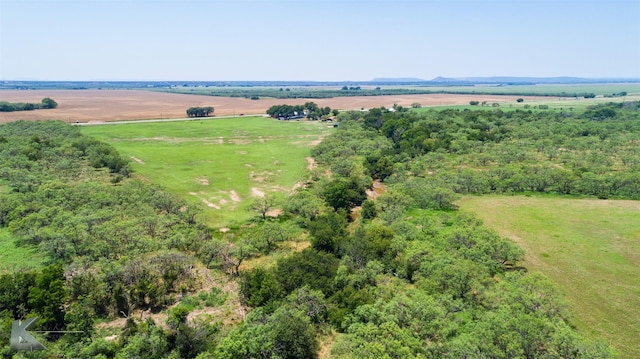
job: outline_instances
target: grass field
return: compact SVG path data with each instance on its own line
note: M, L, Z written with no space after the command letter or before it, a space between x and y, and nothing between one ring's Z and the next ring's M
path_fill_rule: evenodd
M187 199L191 203L198 203L204 210L203 215L208 225L215 227L232 227L245 221L253 215L246 209L254 199L263 195L271 194L282 199L285 193L290 192L297 183L306 179L308 163L306 159L310 154L310 149L332 130L324 124L315 122L285 122L262 117L240 117L234 118L172 122L89 126L81 128L83 133L105 141L115 146L122 155L131 158L137 176L162 186L172 193Z
M45 259L43 256L38 253L38 249L34 247L16 247L14 238L12 237L7 228L0 228L0 274L11 271L30 268L36 268L42 265Z
M498 86L492 85L458 86L430 86L424 87L432 91L459 92L469 93L474 92L480 94L499 94L510 95L514 94L547 95L555 95L579 93L593 93L597 95L610 95L615 93L626 92L629 94L640 94L640 83L595 83L591 84L549 84L527 85L504 85Z
M578 113L585 110L587 107L599 104L612 102L616 103L630 101L640 101L640 94L633 94L622 97L614 97L610 98L604 97L598 97L590 99L580 98L544 97L538 97L532 100L526 100L520 103L513 101L508 102L504 101L498 101L498 107L493 107L492 102L488 101L485 106L480 105L472 106L468 104L462 105L453 105L431 106L413 109L410 110L417 112L425 112L433 110L447 109L470 110L494 110L499 109L503 111L512 111L518 109L522 110L545 111L538 108L539 104L548 106L548 110L559 110Z
M506 237L512 238L526 250L525 266L530 270L541 272L551 278L565 294L572 307L574 316L573 321L582 333L592 337L602 337L609 341L622 358L640 358L640 202L554 198L484 196L480 197L466 197L459 203L462 210L476 212L487 225Z

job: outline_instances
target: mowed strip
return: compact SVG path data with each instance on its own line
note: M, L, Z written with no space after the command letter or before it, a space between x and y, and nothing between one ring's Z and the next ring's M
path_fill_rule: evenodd
M640 336L640 312L640 201L629 201L528 197L484 196L480 197L466 197L459 203L462 210L476 212L489 227L519 243L527 251L525 265L529 270L541 272L551 278L565 294L572 307L574 316L573 321L582 332L593 337L602 337L609 341L622 358L640 358L640 346L637 341Z
M319 122L287 122L259 117L243 117L202 121L122 124L114 126L92 126L82 127L82 132L112 144L124 156L132 159L132 165L138 177L160 185L172 193L203 209L203 216L211 227L229 227L247 220L253 215L248 209L252 201L267 194L281 199L308 176L308 159L311 149L321 138L334 130Z

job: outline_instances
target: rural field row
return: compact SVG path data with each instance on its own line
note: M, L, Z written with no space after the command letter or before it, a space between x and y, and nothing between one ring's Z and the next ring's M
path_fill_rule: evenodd
M17 112L0 112L0 124L21 119L32 120L56 119L71 123L80 122L102 122L127 120L181 118L186 117L186 109L195 106L213 106L215 116L232 116L264 114L266 109L274 105L285 103L293 105L303 104L311 99L269 99L267 98L256 100L196 95L175 94L136 90L1 90L0 101L15 102L40 102L43 97L51 97L58 103L58 107L54 109ZM384 106L390 108L395 104L410 107L412 103L419 103L423 106L468 105L470 101L487 101L487 103L515 104L517 98L522 96L468 95L429 94L431 95L422 95L344 97L325 99L312 99L321 107L343 110L358 110ZM533 96L523 98L528 102L544 101L550 98Z

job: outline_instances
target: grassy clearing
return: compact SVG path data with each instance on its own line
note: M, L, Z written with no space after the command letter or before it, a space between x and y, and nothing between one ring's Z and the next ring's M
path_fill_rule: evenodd
M426 112L434 109L483 110L495 110L499 109L503 111L511 111L519 109L522 110L545 111L537 107L541 105L547 105L549 110L559 110L577 113L584 111L587 107L599 104L613 102L615 103L640 100L640 94L633 94L622 97L607 98L603 97L597 97L592 99L578 98L569 98L553 97L543 98L534 101L528 100L521 103L511 101L509 102L503 101L497 102L499 107L492 107L492 102L488 102L485 106L458 105L436 106L427 106L411 110L417 112Z
M284 198L284 194L292 190L295 184L307 177L307 161L311 148L331 130L324 124L312 122L286 122L260 117L241 117L220 119L157 123L145 123L83 127L82 132L105 141L115 146L122 155L131 158L137 176L162 186L172 193L185 198L191 203L198 203L204 210L204 218L211 227L232 227L248 220L252 215L247 209L253 199L263 194Z
M640 336L640 308L640 202L580 199L490 196L477 197L466 197L460 203L462 210L476 212L488 226L498 231L501 235L512 238L526 250L525 266L534 271L540 271L555 281L565 294L573 309L573 321L582 332L593 337L602 337L609 341L622 358L640 358L640 346L637 341Z
M7 228L0 228L0 273L23 269L33 268L37 268L43 265L45 258L35 247L17 247L15 244L15 240Z

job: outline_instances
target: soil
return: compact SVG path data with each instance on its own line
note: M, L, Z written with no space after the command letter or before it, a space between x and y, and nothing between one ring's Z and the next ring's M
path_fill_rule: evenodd
M408 107L413 103L419 103L423 106L450 105L467 105L471 100L491 103L496 102L502 104L515 103L517 97L521 97L528 101L549 98L517 96L435 94L415 95L342 97L326 99L276 99L268 98L257 100L210 96L166 93L138 90L94 90L0 90L0 101L17 102L39 102L47 96L58 102L58 107L53 109L13 112L0 112L0 123L21 120L37 120L56 119L72 123L79 122L98 122L149 119L186 118L186 108L197 106L214 106L214 116L252 115L263 114L270 106L278 104L301 104L312 101L323 107L328 106L335 109L346 110L357 110L383 106L389 108L396 104Z

